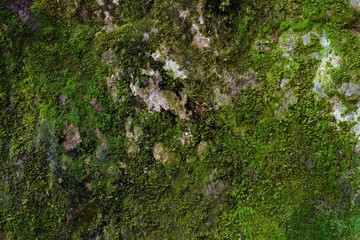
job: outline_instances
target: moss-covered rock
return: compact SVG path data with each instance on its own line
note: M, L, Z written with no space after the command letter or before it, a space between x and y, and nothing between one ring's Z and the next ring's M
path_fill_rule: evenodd
M0 3L0 144L0 163L2 176L0 182L0 237L6 239L358 239L360 235L360 185L359 160L360 144L359 75L359 14L357 1L314 0L258 1L243 0L169 1L118 0L76 1L8 0Z

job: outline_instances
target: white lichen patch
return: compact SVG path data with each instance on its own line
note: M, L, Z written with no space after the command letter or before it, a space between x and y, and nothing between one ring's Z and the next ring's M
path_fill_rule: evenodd
M185 92L183 91L180 98L173 92L166 90L161 90L159 87L159 80L158 80L149 79L147 86L143 88L140 87L138 83L130 84L130 87L134 96L140 97L146 104L150 112L160 112L162 109L166 111L169 110L175 114L181 119L187 119L188 117L185 105L187 101L187 97ZM159 73L156 74L159 79Z
M304 35L303 34L302 38L304 45L306 45L310 43L311 41L311 33L308 33Z
M316 31L313 30L301 36L298 35L290 31L285 33L280 36L278 44L283 53L282 56L287 58L292 56L293 53L295 48L295 44L299 41L302 41L303 44L306 45L310 44L312 40L312 36L316 36L318 39L319 35Z
M332 110L331 115L333 115L337 122L354 122L355 124L352 128L352 130L357 138L360 140L360 101L357 105L357 110L355 111L351 111L347 113L347 108L341 102L337 97L333 97L330 102L332 106Z
M157 82L151 80L146 88L141 88L136 84L130 84L130 87L134 96L139 96L147 105L149 110L151 111L160 112L162 108L163 109L165 110L169 110L169 104L163 93L160 89Z
M205 50L209 48L210 48L210 38L204 36L200 33L197 33L194 38L194 42L198 48L202 49L200 50Z
M197 24L193 23L191 28L190 31L194 36L194 38L193 42L198 48L202 50L206 50L206 49L210 48L210 38L206 37L201 33L199 28Z
M149 40L150 38L150 37L149 33L145 32L143 34L143 41L145 42Z
M156 76L157 73L152 69L150 68L146 68L148 69L141 69L141 74L146 75L152 77Z
M360 122L355 123L357 124L352 128L352 131L356 134L354 135L358 138L360 138Z
M316 72L316 75L314 81L314 86L313 91L316 92L320 93L327 90L332 84L332 77L331 79L330 71L335 68L339 68L340 66L341 57L337 56L334 52L334 50L331 46L330 44L330 40L326 38L326 33L324 30L323 33L321 37L320 38L320 43L323 48L322 51L321 62Z
M286 57L290 56L290 54L294 51L295 45L299 38L299 36L292 34L294 33L288 32L280 36L278 46L279 44L279 48L283 51L283 56Z
M99 4L97 5L104 6L105 4L103 0L97 0L95 1Z
M347 83L343 83L340 89L339 88L339 92L344 94L346 98L347 97L352 97L354 96L359 97L360 95L360 86L359 84L355 84L351 82Z
M354 8L358 10L360 10L360 0L350 0L350 5Z
M197 4L196 10L199 15L199 16L198 20L200 25L204 25L203 12L203 5L202 1L198 1L200 2Z
M179 13L179 17L181 21L185 21L185 20L189 14L189 10L180 10Z
M167 59L165 62L164 69L172 74L174 79L186 79L187 77L184 71L180 70L180 67L178 63L177 62L170 59Z
M281 79L280 84L280 88L283 89L288 85L289 81L290 80L286 78L282 78L284 79Z
M105 16L104 20L106 23L110 23L113 19L113 18L109 12L108 11L104 11L104 16Z
M330 102L332 106L332 112L329 114L333 115L337 122L340 122L345 121L345 117L342 115L344 115L346 111L346 107L341 103L337 97L333 97ZM346 118L348 118L347 116Z
M152 27L150 31L150 33L155 34L155 35L159 33L159 29L156 27Z
M161 59L161 54L157 49L157 51L151 54L152 58L156 61L160 61Z
M165 62L168 58L169 52L169 48L163 43L162 43L157 50L153 53L151 55L154 60L160 62ZM158 32L157 28L154 28L154 31ZM151 32L153 31L152 29Z
M156 160L161 162L161 163L165 165L169 160L170 159L170 155L169 151L165 148L163 144L158 142L159 143L155 143L153 147L153 156Z

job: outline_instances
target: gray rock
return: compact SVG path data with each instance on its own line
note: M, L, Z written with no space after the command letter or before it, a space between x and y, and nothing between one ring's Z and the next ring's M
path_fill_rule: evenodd
M306 45L310 43L311 41L311 34L309 33L304 35L303 34L302 38L304 45Z
M342 91L345 95L345 97L360 96L360 85L356 84L354 84L350 82L351 83L345 83L341 86L340 91L341 93Z
M350 0L350 5L355 8L359 10L360 10L360 0Z

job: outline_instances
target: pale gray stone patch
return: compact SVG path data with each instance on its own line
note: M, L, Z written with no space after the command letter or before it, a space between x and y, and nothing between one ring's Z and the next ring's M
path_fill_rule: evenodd
M322 88L322 83L318 81L315 81L313 91L318 93L320 94L324 94L324 92Z
M193 36L194 35L200 31L198 25L194 23L193 22L191 29L190 27L190 32Z
M179 18L183 21L185 21L186 17L189 15L189 11L187 10L180 10L179 13Z
M360 142L359 140L354 148L354 152L359 155L360 153Z
M187 111L185 105L187 101L187 97L185 91L180 92L181 98L180 98L173 92L166 90L160 90L159 85L160 80L154 80L150 78L148 83L145 88L141 88L138 83L133 84L133 83L130 84L130 88L134 96L140 97L146 104L150 112L160 112L162 109L166 111L169 110L175 114L181 119L187 119L188 117ZM158 78L161 78L158 73L157 72Z
M149 40L150 38L150 37L149 33L145 32L143 34L143 41L145 41L145 42Z
M154 27L152 27L150 31L150 32L154 34L158 34L159 32L158 28Z
M204 36L200 33L198 33L195 35L194 42L198 48L202 49L203 50L210 48L210 38Z
M108 11L104 11L104 15L105 15L104 21L107 23L110 23L113 19L113 18Z
M157 51L151 54L152 58L156 61L160 61L161 60L161 56L160 52Z
M319 54L320 53L314 52L313 52L308 55L312 58L319 59L321 58Z
M354 96L359 97L360 95L360 85L356 84L354 84L351 82L349 83L343 83L341 87L340 88L339 92L344 93L345 97L350 97Z
M304 45L306 45L310 43L311 41L311 33L308 33L304 35L303 34L302 38Z
M34 1L32 0L14 0L10 1L2 1L0 4L1 5L3 4L5 8L9 10L18 15L19 19L23 22L27 21L32 18L31 13L31 7Z
M164 68L164 70L172 72L173 74L174 79L185 79L187 78L186 74L182 71L181 72L180 67L178 63L170 59L167 59L163 68Z
M331 48L330 45L330 40L327 39L326 35L326 31L324 30L323 29L322 34L320 38L320 42L321 46L323 46L325 48Z
M95 1L99 4L97 5L104 6L105 4L103 0L97 0Z
M146 69L141 69L141 73L143 74L151 77L156 76L157 73L152 69L150 68Z
M350 0L350 4L352 7L358 9L356 10L360 10L360 0Z
M284 79L281 79L280 83L280 87L281 89L285 88L285 85L286 87L289 81L287 78L282 78Z
M337 97L333 97L330 101L330 102L332 105L332 110L331 115L333 115L337 122L341 122L345 120L343 116L346 111L346 108Z
M359 138L360 134L360 122L356 122L358 123L352 128L353 132L354 130L355 136Z
M191 28L190 31L193 36L194 34L194 43L198 48L202 50L206 50L206 49L210 48L210 38L204 36L201 32L197 24L193 23Z
M341 57L335 54L334 50L331 46L330 44L330 40L326 38L326 32L323 30L322 34L320 38L320 43L323 48L323 52L324 52L321 57L321 62L316 72L316 75L314 79L314 88L312 89L316 90L318 88L315 86L319 81L321 84L322 89L326 91L332 84L333 83L332 78L330 74L330 70L334 68L339 68L340 66Z
M337 97L333 97L330 101L332 105L332 112L329 114L333 115L337 122L337 123L342 122L352 122L356 124L351 129L355 136L356 138L360 139L360 102L358 102L356 111L352 111L346 114L347 108L341 102ZM355 150L355 152L357 148L358 148L356 145Z

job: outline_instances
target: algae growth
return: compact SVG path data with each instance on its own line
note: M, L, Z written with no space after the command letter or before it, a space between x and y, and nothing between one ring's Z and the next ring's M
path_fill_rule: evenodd
M132 0L61 1L51 0L2 0L0 4L0 105L1 176L0 187L0 235L2 239L360 239L360 79L360 20L360 1L314 0L274 0L270 1L230 0Z

